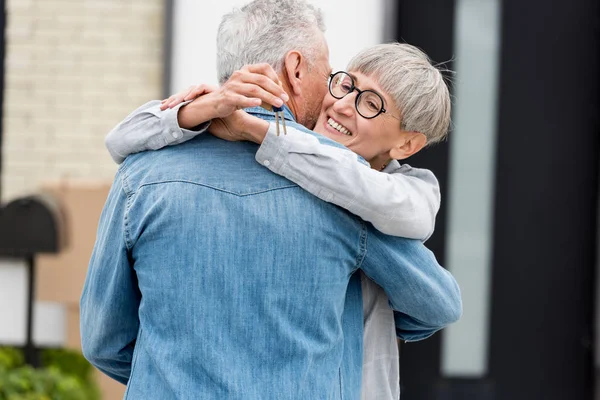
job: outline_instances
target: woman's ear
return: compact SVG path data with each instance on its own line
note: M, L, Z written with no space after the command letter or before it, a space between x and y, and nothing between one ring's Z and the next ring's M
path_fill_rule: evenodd
M395 147L390 150L390 158L398 160L406 159L421 150L427 144L427 139L425 135L421 133L417 132L405 132L406 136L404 141Z
M302 95L302 80L304 79L305 75L306 60L300 52L296 50L291 50L286 55L284 59L284 76L288 83L290 88L294 95L298 96Z

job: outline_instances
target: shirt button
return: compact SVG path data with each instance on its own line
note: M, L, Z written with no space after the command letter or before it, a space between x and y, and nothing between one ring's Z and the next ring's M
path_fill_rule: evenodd
M263 163L265 167L266 165L266 167L270 166L270 162L269 160L265 160Z
M179 133L176 131L172 131L171 133L173 137L173 138L178 139L179 137Z

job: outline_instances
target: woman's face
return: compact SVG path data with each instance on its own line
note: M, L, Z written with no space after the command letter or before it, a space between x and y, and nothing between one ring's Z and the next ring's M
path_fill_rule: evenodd
M350 71L349 74L353 77L355 87L361 90L371 90L377 92L384 101L384 107L387 113L382 113L375 118L367 119L361 116L357 111L355 105L356 98L359 93L355 90L341 99L334 98L328 91L324 99L320 115L316 125L314 131L342 144L369 161L373 165L381 159L383 164L390 158L389 151L403 141L403 132L400 127L400 121L391 116L399 118L400 112L395 105L390 96L381 89L376 80L359 72Z

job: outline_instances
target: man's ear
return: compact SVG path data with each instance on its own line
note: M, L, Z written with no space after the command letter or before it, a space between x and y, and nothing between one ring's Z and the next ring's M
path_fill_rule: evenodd
M405 132L406 136L404 142L395 147L390 150L390 158L393 159L400 160L405 159L416 153L422 149L427 144L427 139L425 135L421 133L417 132Z
M302 94L302 87L301 83L305 76L306 60L300 52L296 50L291 50L286 55L284 59L284 75L288 83L290 88L294 95L299 96Z

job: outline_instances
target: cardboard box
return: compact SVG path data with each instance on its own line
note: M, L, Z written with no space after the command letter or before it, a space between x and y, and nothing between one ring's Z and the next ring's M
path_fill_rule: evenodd
M41 300L61 302L69 305L78 305L90 257L95 241L99 218L110 188L110 183L96 183L76 181L65 181L60 183L45 186L43 191L56 198L63 209L65 218L66 240L66 247L57 255L39 255L36 260L36 298Z

